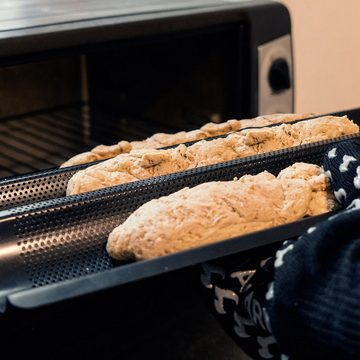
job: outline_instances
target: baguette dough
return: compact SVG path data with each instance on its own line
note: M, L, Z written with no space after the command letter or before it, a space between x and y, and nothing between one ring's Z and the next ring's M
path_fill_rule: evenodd
M235 120L230 120L221 124L210 123L206 124L199 129L187 132L183 131L174 134L158 133L144 140L131 142L125 141L121 141L116 144L108 146L104 145L100 145L87 152L76 155L61 165L61 167L65 167L77 165L99 160L110 158L123 153L127 153L132 150L141 149L154 149L178 144L186 142L199 140L213 136L221 135L248 127L258 127L265 126L277 123L283 123L303 119L307 117L313 116L313 114L271 114L273 115L260 116L253 119Z
M204 183L190 189L186 188L167 196L152 200L142 206L129 216L125 222L113 230L109 236L107 246L107 250L110 256L119 260L134 259L148 259L168 254L271 227L291 222L306 216L312 216L330 211L334 205L331 193L327 191L328 181L321 167L315 165L303 163L297 163L281 171L277 177L265 171L255 176L246 175L237 180L225 182L214 182Z
M151 150L145 149L132 151L128 154L123 154L77 172L69 181L67 189L67 195L73 195L102 188L181 171L202 166L209 165L257 154L337 137L358 132L359 127L346 117L325 116L316 119L306 120L293 124L285 124L273 127L244 130L240 132L231 134L226 137L208 141L202 140L188 147L182 144L175 148L164 150Z

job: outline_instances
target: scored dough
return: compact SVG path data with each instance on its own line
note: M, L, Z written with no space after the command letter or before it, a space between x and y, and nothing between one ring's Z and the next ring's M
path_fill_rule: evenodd
M98 164L89 167L76 173L69 181L67 189L67 195L72 195L139 180L181 171L202 166L214 164L249 156L308 143L321 141L359 132L359 127L346 117L324 116L316 119L306 120L293 124L285 124L276 126L245 130L231 134L224 138L220 138L208 141L203 140L187 147L183 144L172 149L162 150L150 149L134 150L127 154L122 154Z
M129 216L124 223L113 230L109 236L107 246L107 250L110 256L119 260L136 259L149 259L256 231L297 220L306 216L313 216L330 211L334 205L333 197L328 190L328 181L321 167L312 164L300 163L295 164L281 171L277 177L265 171L255 176L245 175L238 180L228 181L203 183L190 189L186 188L167 196L152 200L144 204Z
M178 144L193 141L199 140L214 136L221 135L249 127L257 127L266 126L277 123L283 123L303 119L314 115L309 113L307 114L273 114L264 116L260 116L252 119L236 120L230 120L221 124L209 123L204 125L200 129L186 132L182 131L174 134L158 133L144 140L131 142L125 141L121 141L113 145L100 145L87 152L76 155L61 165L61 167L67 167L110 158L123 153L128 153L132 150L143 149L154 149Z

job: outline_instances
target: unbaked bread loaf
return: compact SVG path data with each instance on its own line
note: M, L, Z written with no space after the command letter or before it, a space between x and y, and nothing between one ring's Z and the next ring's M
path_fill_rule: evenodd
M225 182L211 182L202 184L190 189L185 188L173 194L150 201L139 208L127 218L125 222L113 230L109 236L107 246L107 250L111 257L119 260L136 259L149 259L267 228L291 222L304 217L316 215L330 211L335 205L331 194L328 190L328 182L321 167L315 165L303 163L297 163L283 170L277 177L265 171L255 176L246 175L237 180Z
M178 144L186 142L199 140L213 136L221 135L249 127L258 127L265 126L277 123L283 123L303 119L314 115L313 114L273 114L264 116L260 116L252 119L236 120L230 120L221 124L210 123L206 124L199 129L187 132L183 131L174 134L158 133L144 140L131 142L125 141L121 141L116 144L107 146L105 145L100 145L87 152L76 155L61 165L61 167L65 167L77 165L99 160L110 158L123 153L127 153L132 150L141 149L154 149Z
M161 150L134 150L127 154L122 154L96 165L87 168L76 173L69 181L67 189L67 195L72 195L147 178L181 171L202 166L209 165L257 154L337 137L358 132L359 127L346 117L325 116L316 119L306 120L293 124L284 124L277 126L245 130L230 134L225 138L220 138L208 141L203 140L187 147L183 144L173 149Z

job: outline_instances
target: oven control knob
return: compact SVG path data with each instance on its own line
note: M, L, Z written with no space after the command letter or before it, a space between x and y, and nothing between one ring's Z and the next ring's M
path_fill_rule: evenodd
M289 65L285 59L279 58L274 61L271 66L269 71L268 78L269 84L273 92L276 93L289 89L291 87L290 74Z

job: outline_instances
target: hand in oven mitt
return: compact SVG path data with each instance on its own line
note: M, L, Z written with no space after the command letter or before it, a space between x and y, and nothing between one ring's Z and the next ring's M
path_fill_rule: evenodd
M213 307L218 318L222 325L242 349L254 359L280 359L280 352L274 337L271 332L268 316L264 307L265 299L269 284L273 281L273 257L262 261L254 261L248 260L236 265L231 263L228 259L221 263L221 260L210 264L206 263L202 265L202 273L201 277L202 283L207 289L207 291L212 291Z
M360 203L360 144L355 141L341 143L330 149L324 159L324 169L331 182L335 197L341 205L342 211L314 227L309 228L297 241L287 241L279 248L274 256L261 262L256 266L238 269L234 267L215 268L208 264L204 264L202 278L204 285L213 292L215 308L222 322L243 349L255 359L360 359Z

